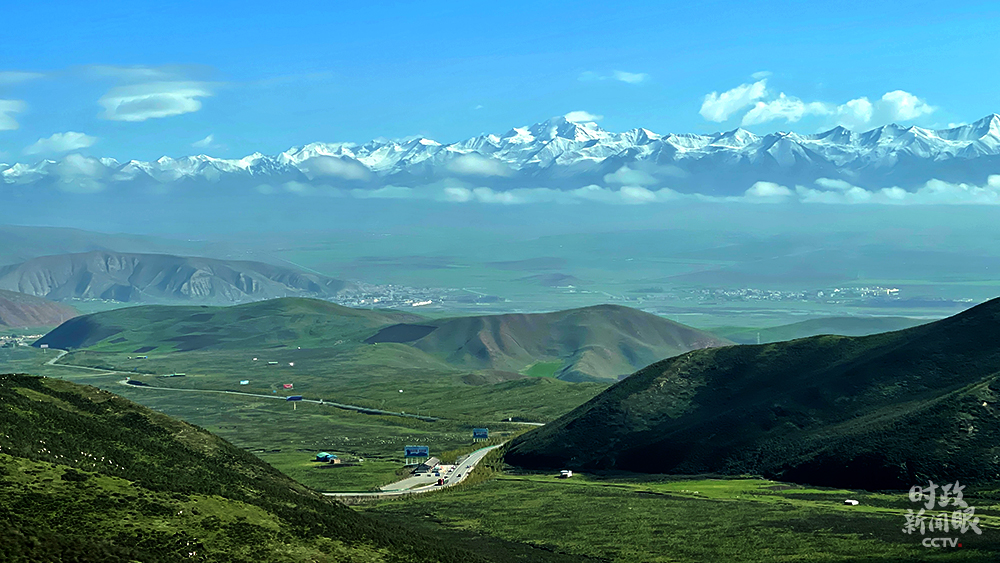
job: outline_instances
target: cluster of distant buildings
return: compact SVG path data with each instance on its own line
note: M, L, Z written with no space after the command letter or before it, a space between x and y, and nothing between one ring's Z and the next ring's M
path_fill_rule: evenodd
M21 335L11 334L9 335L0 335L0 348L13 348L21 346L30 346L32 342L42 338L43 334L33 335Z
M368 308L372 307L381 308L399 308L424 306L442 302L449 290L433 288L416 288L392 284L381 285L377 284L355 283L356 287L342 292L334 301L342 306Z
M859 286L857 287L837 287L797 291L750 288L720 289L673 289L667 292L649 293L642 296L637 300L656 301L694 301L703 303L712 302L740 302L785 301L833 303L862 300L896 300L900 298L900 289L882 286Z

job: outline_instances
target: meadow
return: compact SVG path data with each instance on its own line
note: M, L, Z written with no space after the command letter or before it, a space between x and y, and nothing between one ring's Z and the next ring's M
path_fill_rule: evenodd
M880 493L814 488L753 478L731 479L624 474L599 476L575 474L570 480L539 473L507 474L473 486L455 488L402 500L384 500L360 506L367 513L392 522L410 522L424 530L461 530L527 544L572 557L620 563L691 562L809 561L814 562L861 561L878 562L919 561L989 562L1000 558L1000 506L995 499L967 497L979 517L983 534L929 533L925 536L903 533L906 509L920 506L910 502L905 492ZM922 537L961 537L962 548L924 548ZM845 498L860 500L859 506L845 506Z
M365 406L441 416L441 420L429 422L403 417L370 415L313 403L293 404L287 401L227 394L162 390L121 384L125 374L79 369L62 364L46 365L57 353L30 348L0 349L0 371L22 372L61 378L106 389L134 401L203 428L252 453L302 483L320 491L367 491L398 479L396 471L402 464L402 450L405 445L428 445L434 455L445 454L449 458L472 448L472 427L490 427L491 436L504 440L532 427L502 420L506 418L548 419L574 407L568 401L585 401L590 396L567 393L568 388L595 394L604 386L593 384L571 384L559 381L527 379L492 385L467 385L455 374L428 373L408 380L387 367L355 368L348 372L362 376L340 378L335 364L314 356L315 365L330 370L324 375L304 375L294 378L296 393ZM227 352L230 362L245 362L261 374L243 372L200 374L196 371L221 360L226 354L192 352L150 357L148 364L140 360L113 366L129 372L131 365L153 366L158 373L189 372L185 377L164 378L136 375L131 376L150 385L188 389L236 389L247 392L270 393L272 387L259 385L239 386L236 378L248 376L253 384L263 377L284 381L265 365L247 360L244 353ZM327 467L311 460L322 450L352 460L364 459L357 466ZM95 365L113 364L113 358L81 351L68 357L81 355ZM299 354L298 350L282 350L282 354ZM438 410L426 405L442 405Z

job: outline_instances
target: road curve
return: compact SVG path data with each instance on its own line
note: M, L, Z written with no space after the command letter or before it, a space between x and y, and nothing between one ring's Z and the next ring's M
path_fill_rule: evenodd
M447 477L443 486L433 484L407 489L393 489L374 492L324 492L323 495L335 497L363 497L368 498L389 497L413 494L418 494L453 486L458 484L465 480L486 454L495 449L501 447L504 443L481 448L468 455L461 463L457 464L452 473L455 477Z

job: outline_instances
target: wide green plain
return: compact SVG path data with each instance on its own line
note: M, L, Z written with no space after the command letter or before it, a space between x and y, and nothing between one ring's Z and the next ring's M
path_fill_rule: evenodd
M759 479L684 478L627 474L614 476L574 475L570 480L544 474L507 474L481 484L397 501L387 500L361 506L367 512L395 522L414 521L428 531L456 528L532 545L568 555L622 563L687 562L721 561L730 562L835 562L858 561L876 562L925 561L989 562L1000 558L1000 504L987 498L968 498L980 519L981 534L903 534L906 509L920 507L909 501L906 493L874 493L829 489L818 489ZM960 537L963 548L925 548L921 544L922 537ZM860 500L860 506L845 506L845 498Z

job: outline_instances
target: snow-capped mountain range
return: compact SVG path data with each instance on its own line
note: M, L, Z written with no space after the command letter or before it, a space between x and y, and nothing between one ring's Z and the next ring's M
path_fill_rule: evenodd
M810 135L782 132L759 136L743 129L711 134L659 134L641 128L619 133L608 132L591 122L572 122L560 116L528 127L516 127L501 135L487 134L446 145L427 138L378 139L365 143L312 143L271 156L255 153L239 159L223 159L200 155L147 162L85 157L78 154L34 163L0 164L0 187L37 184L88 191L135 185L214 185L239 189L288 184L373 189L388 186L451 185L506 190L520 188L576 189L586 185L668 187L678 191L721 195L742 193L757 180L790 185L815 182L819 178L839 179L870 189L895 186L911 189L933 179L955 182L983 183L989 174L1000 174L1000 115L992 114L970 124L937 130L891 124L858 134L841 127Z

